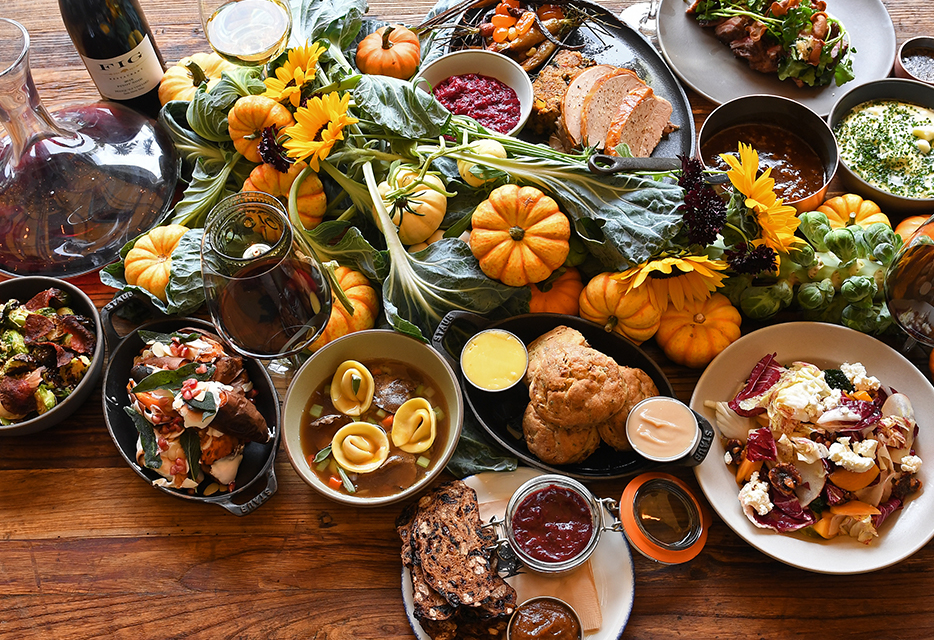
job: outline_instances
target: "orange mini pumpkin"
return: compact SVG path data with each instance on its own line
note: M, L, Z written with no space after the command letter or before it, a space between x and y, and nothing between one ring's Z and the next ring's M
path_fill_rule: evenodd
M699 301L685 301L684 307L680 311L672 305L662 314L660 325L654 338L669 359L678 364L693 368L703 368L718 354L730 344L740 337L741 315L725 296L719 293L713 293L709 298Z
M902 238L903 242L907 244L916 231L930 218L926 216L911 216L902 220L895 228L895 232ZM931 236L934 231L928 230L925 235Z
M166 289L171 273L171 254L189 229L183 225L171 224L166 226L156 227L137 240L124 259L124 276L128 284L138 286L148 291L162 301L166 301Z
M262 191L278 198L288 199L292 185L297 177L308 165L303 161L299 161L292 164L288 172L284 174L268 164L261 164L254 168L242 186L242 191ZM327 206L327 198L322 184L316 173L312 171L304 179L298 191L297 198L297 208L302 223L306 229L311 229L317 226L323 219Z
M565 260L569 251L570 223L553 199L534 187L508 184L497 188L475 210L471 217L472 229L469 242L471 250L486 275L505 284L518 287L547 279Z
M839 228L850 225L856 224L864 227L876 222L882 222L890 226L892 226L887 216L882 213L878 205L870 200L865 200L857 194L846 194L826 200L817 210L827 215L832 228Z
M274 125L280 130L295 123L291 113L285 106L272 99L261 95L248 95L238 99L228 113L228 132L237 151L250 161L256 163L263 162L258 150L263 130Z
M602 325L607 332L614 331L638 344L652 337L658 329L661 315L654 298L653 290L647 286L636 287L627 293L626 288L615 279L613 273L601 273L591 279L581 293L579 300L581 317Z
M530 313L555 313L573 315L579 314L579 298L584 286L579 271L573 267L566 267L561 275L553 281L547 289L541 289L538 284L531 284L531 296L529 308Z
M379 311L379 295L364 274L346 267L340 266L335 270L335 276L345 294L353 305L354 310L352 315L335 296L329 319L322 334L310 345L309 350L315 351L332 341L350 333L373 328Z
M365 37L357 46L356 55L356 65L362 73L373 75L383 75L405 80L412 77L420 64L420 43L416 34L402 25L390 25L381 28Z

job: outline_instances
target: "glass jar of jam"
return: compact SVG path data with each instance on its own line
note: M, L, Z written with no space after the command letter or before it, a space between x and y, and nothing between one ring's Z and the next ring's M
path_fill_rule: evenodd
M520 561L529 568L544 573L562 573L579 567L593 554L604 526L603 511L593 494L579 482L571 478L555 474L546 474L526 482L512 496L507 506L504 521L507 542Z

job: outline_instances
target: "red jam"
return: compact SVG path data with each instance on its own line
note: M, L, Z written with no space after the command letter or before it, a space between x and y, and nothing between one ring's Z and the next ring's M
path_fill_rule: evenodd
M582 496L570 489L555 485L549 485L526 496L515 510L512 520L513 537L522 551L530 557L543 562L563 562L574 558L584 551L594 534L594 530L590 508Z
M520 106L517 94L513 89L495 78L471 73L452 76L439 83L433 90L435 98L446 108L454 114L469 116L485 127L501 133L507 133L518 124L520 115Z

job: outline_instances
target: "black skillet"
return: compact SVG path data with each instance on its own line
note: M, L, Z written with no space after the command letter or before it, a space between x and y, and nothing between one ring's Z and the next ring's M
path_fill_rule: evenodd
M203 329L216 335L216 329L210 323L194 318L165 318L148 322L122 337L115 330L112 314L135 298L136 294L128 292L118 296L100 311L110 355L103 383L103 406L106 425L118 450L129 466L142 478L151 484L161 476L154 471L140 466L136 460L138 432L123 408L130 405L126 387L134 358L142 350L144 343L138 333L143 330L167 333L189 327ZM261 505L277 491L277 482L273 465L279 441L281 420L278 394L270 376L258 361L244 358L244 366L258 394L254 403L267 422L274 437L266 444L251 442L245 446L233 491L206 496L202 492L210 482L206 481L193 493L165 487L156 486L160 491L184 500L217 505L238 516L249 514ZM237 500L248 493L256 495L242 503ZM262 489L255 491L262 480Z
M619 452L603 442L596 452L581 463L557 466L546 464L529 451L522 434L522 416L529 402L528 389L522 383L506 391L489 392L478 389L465 380L458 363L459 357L452 357L450 351L460 355L459 345L476 332L490 328L499 328L513 333L526 344L559 325L566 325L581 332L594 348L612 357L618 364L643 369L654 381L661 395L675 397L674 389L661 369L643 350L619 334L605 331L602 326L575 316L546 313L520 315L496 322L475 314L461 311L451 311L443 318L432 338L433 347L452 360L452 366L458 371L466 403L484 430L501 446L527 464L547 471L585 480L619 478L669 465L694 466L702 462L710 447L714 434L712 426L701 416L695 412L702 431L700 442L693 453L675 462L659 463L647 460L632 452ZM457 335L465 324L467 328L464 340L458 340Z

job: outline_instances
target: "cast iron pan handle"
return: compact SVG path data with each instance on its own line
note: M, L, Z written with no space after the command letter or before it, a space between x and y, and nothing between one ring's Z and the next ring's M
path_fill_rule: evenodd
M102 308L100 312L101 320L105 335L108 351L112 353L124 336L119 335L119 334L114 326L112 316L120 309L138 297L137 293L133 291L126 291L119 294Z
M708 420L707 420L700 414L692 409L692 411L696 417L702 432L700 440L694 451L680 462L681 466L693 467L698 465L703 462L711 447L715 434L714 429Z
M249 501L241 505L234 503L230 497L226 497L217 501L216 503L231 513L238 516L243 516L252 512L268 500L277 490L277 481L274 469L274 465L270 463L265 473L266 480L266 484L265 488Z
M431 341L431 346L443 356L449 363L454 371L460 370L457 358L448 353L444 346L444 342L448 332L454 323L461 320L473 326L475 332L481 331L490 325L490 321L482 316L466 311L453 310L449 312L444 316L433 334Z

